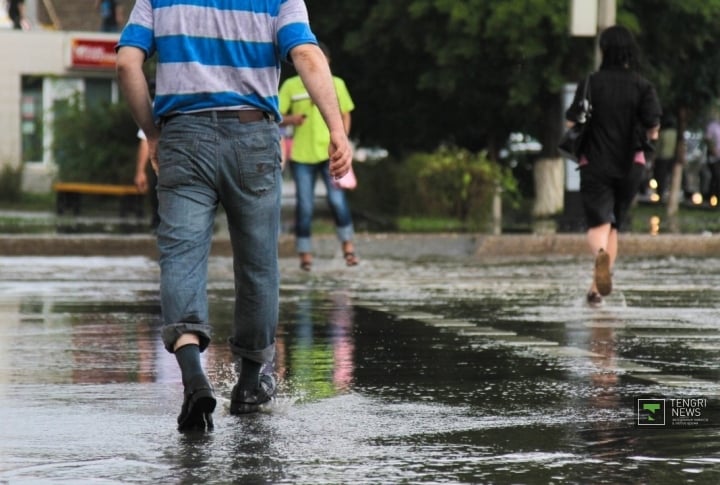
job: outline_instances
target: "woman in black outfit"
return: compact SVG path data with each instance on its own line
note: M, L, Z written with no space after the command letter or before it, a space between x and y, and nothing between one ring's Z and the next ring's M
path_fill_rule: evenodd
M587 295L588 304L598 304L612 291L611 272L618 253L618 233L634 198L638 193L645 169L645 150L651 149L648 141L657 139L661 114L661 107L654 88L650 82L637 73L638 49L631 32L622 26L612 26L602 32L599 43L603 59L599 71L591 75L589 88L592 110L588 131L579 162L581 195L587 226L587 239L595 261L593 280ZM580 82L572 104L565 114L570 126L577 121L583 94L583 82Z

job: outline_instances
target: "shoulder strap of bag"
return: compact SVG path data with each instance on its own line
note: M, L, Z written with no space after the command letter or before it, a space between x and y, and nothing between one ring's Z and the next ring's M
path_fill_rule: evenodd
M590 79L592 75L593 74L588 74L588 75L585 80L584 84L583 93L583 99L588 99L588 101L591 101L591 92L589 88L590 83Z
M588 74L583 84L583 93L582 98L580 101L580 112L578 116L577 122L583 124L588 122L591 114L592 106L590 95L590 91L589 87L591 74Z

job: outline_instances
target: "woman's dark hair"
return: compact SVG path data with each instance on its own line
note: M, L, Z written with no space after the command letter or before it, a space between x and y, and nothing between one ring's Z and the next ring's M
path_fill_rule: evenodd
M613 26L604 30L601 35L599 41L599 46L602 53L602 59L601 68L608 67L623 67L633 69L638 68L638 60L639 52L638 47L632 34L627 28L620 26Z

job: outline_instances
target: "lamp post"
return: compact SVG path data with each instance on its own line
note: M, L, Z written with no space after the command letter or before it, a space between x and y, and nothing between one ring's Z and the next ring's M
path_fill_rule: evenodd
M37 0L24 0L25 8L25 16L32 29L38 25L38 17Z
M597 31L595 45L596 45L595 60L595 65L596 69L599 68L601 61L601 55L599 47L599 34L606 28L615 25L616 19L616 0L598 0L597 11Z

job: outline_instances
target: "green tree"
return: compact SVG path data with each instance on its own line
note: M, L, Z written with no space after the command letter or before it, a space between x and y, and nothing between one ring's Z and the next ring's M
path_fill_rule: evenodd
M431 150L443 143L451 143L473 150L487 148L492 159L511 131L526 130L546 146L544 156L556 156L555 146L562 130L560 94L565 81L578 79L592 66L593 44L589 39L573 39L568 36L568 0L409 0L344 2L329 9L326 1L307 0L313 25L320 38L333 47L333 69L346 79L358 104L354 131L362 140L384 145L396 153L421 149Z
M341 56L333 55L333 69L345 78L356 100L357 109L354 114L353 133L365 143L378 143L403 159L402 153L433 150L443 144L458 146L476 152L483 149L494 162L512 131L522 131L539 140L543 148L541 157L552 159L552 163L536 165L537 170L556 172L563 169L555 147L563 130L561 93L567 80L579 79L591 68L594 52L592 39L573 39L568 34L568 0L395 0L391 2L354 2L350 5L334 5L331 18L322 16L328 10L326 2L307 0L316 32L321 38L343 52ZM556 195L549 184L539 184L543 194L537 194L537 200L550 201L538 214L551 213L562 207L562 191ZM540 177L544 180L558 177Z
M679 134L692 127L701 127L708 110L717 99L720 92L720 37L717 32L717 27L720 23L720 0L685 0L681 2L659 2L655 0L625 0L621 6L628 15L627 21L636 25L638 40L645 55L647 76L656 84L665 112L675 116ZM672 220L677 216L683 166L685 162L685 145L680 136L668 205L668 214Z
M137 149L137 128L125 103L105 104L83 107L79 96L60 105L62 109L56 108L55 113L53 150L58 168L58 176L61 181L121 184L132 184L135 171L135 157Z
M569 0L363 0L330 3L324 0L306 0L316 34L333 48L333 69L346 79L357 105L352 131L363 143L384 145L396 155L422 150L431 151L444 143L476 151L485 149L493 160L511 131L522 131L531 134L543 144L542 158L557 157L556 145L562 130L562 91L564 83L576 82L594 67L595 38L574 38L569 35ZM617 22L630 28L636 35L646 60L641 71L656 85L665 111L676 114L680 130L699 123L706 108L718 97L720 38L716 33L720 12L720 0L689 0L681 2L654 0L617 0ZM682 165L675 169L674 186L677 195ZM682 146L677 150L681 160L684 153Z

